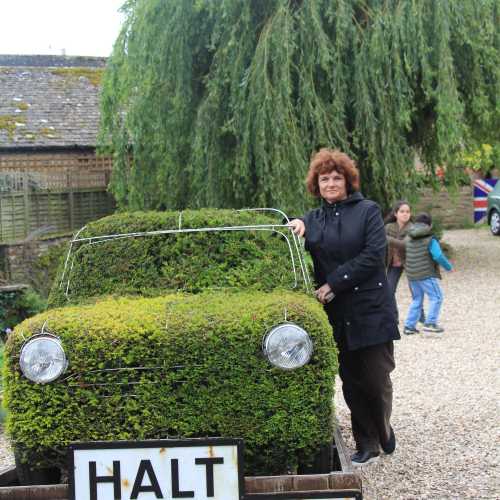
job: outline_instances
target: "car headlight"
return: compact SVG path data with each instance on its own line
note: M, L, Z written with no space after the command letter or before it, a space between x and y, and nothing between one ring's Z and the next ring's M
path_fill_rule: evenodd
M58 338L48 335L40 335L32 338L23 345L20 355L20 368L25 377L34 382L39 383L48 383L58 378L66 369L68 364L66 356L60 340Z
M263 350L270 363L275 366L284 369L296 369L308 363L311 357L313 350L313 343L306 331L294 323L283 323L271 329L266 335L263 341Z

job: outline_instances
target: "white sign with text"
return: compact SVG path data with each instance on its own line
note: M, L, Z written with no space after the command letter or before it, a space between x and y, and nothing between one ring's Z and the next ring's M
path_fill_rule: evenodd
M175 441L164 440L138 443L131 442L74 444L70 447L73 473L70 479L70 489L73 500L102 500L115 499L126 500L141 499L139 500L190 498L197 500L239 500L242 493L242 475L241 451L236 442L227 443L231 440L197 440Z

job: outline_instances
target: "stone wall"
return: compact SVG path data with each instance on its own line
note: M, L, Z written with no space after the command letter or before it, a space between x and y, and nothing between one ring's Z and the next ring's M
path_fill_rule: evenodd
M6 283L31 283L31 279L30 272L31 268L30 264L40 256L48 251L51 246L56 245L69 240L70 236L58 237L35 240L28 241L10 244L0 244L0 280Z
M440 221L443 227L448 228L456 228L471 227L473 224L473 199L471 186L462 186L455 193L450 193L444 189L436 192L428 188L423 189L419 194L419 199L411 211L415 214L421 211L430 212L433 218Z

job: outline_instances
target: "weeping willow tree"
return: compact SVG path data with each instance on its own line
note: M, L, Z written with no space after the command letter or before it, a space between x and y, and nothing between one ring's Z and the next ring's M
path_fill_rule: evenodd
M500 132L500 106L498 100L500 81L500 0L130 0L123 5L126 18L106 70L102 95L101 144L111 146L116 159L111 187L120 205L134 209L157 208L275 206L298 212L312 202L305 194L304 179L311 153L320 146L338 147L356 159L361 170L363 192L385 204L389 200L414 193L420 181L413 162L418 154L429 173L445 161L449 166L447 175L453 177L452 161L467 143Z

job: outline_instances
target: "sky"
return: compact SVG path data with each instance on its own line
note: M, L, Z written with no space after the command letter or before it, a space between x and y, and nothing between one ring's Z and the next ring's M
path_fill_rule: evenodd
M118 35L123 17L118 10L125 0L0 0L0 54L38 54L94 56L109 56L114 42Z

